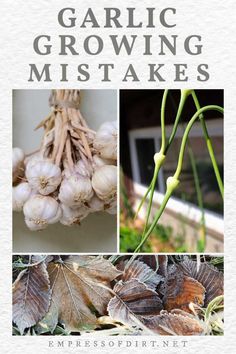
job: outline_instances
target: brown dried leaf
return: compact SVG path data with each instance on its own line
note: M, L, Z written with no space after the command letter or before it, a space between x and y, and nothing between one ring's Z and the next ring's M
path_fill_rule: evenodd
M42 262L36 266L29 267L21 272L13 284L13 322L15 322L19 329L21 334L23 334L25 329L34 325L45 315L49 307L51 294L49 279L45 263ZM32 261L33 262L39 259L33 258Z
M117 277L120 273L110 262L101 257L85 256L69 256L66 260L56 263L49 263L48 268L49 276L52 289L52 306L57 307L58 316L58 320L65 325L66 330L76 330L95 325L96 321L95 310L101 314L105 314L107 304L112 296L109 290L111 281Z
M138 260L135 260L131 263L126 263L122 277L123 282L127 282L127 281L132 279L136 279L146 284L148 288L152 289L154 290L158 284L159 284L162 279L162 277L154 272L148 265Z
M179 293L179 289L182 287L184 274L181 272L177 271L177 269L175 265L170 265L172 266L169 266L166 272L167 272L163 283L162 282L158 288L158 290L165 298L168 294L168 297L175 297Z
M159 265L158 269L158 273L164 277L167 275L168 258L166 255L158 255L158 265Z
M136 279L132 279L124 283L120 282L116 284L113 290L117 295L111 299L108 305L108 312L111 317L116 320L129 325L135 325L135 319L141 321L143 315L147 316L152 315L159 314L163 308L162 303L157 293L149 288L143 283Z
M199 282L205 287L206 291L204 306L207 306L211 300L218 296L223 295L224 289L224 284L223 273L221 272L215 267L207 263L201 263L198 270L197 262L190 260L186 260L178 265L178 269L186 275L191 277L195 279Z
M152 270L156 271L158 268L158 257L160 256L154 255L140 255L142 256L138 256L138 260L139 260L147 264Z
M164 306L167 311L169 311L173 309L181 309L187 312L191 312L190 308L189 310L189 305L191 302L200 306L204 304L205 289L199 282L192 278L185 276L184 275L181 285L175 283L176 288L177 292L175 296L171 295L173 294L168 293L168 288L166 294L163 300L164 302Z
M199 335L203 334L204 330L202 323L188 314L182 311L177 314L173 312L169 313L166 311L161 311L160 315L152 317L147 318L143 318L143 322L145 325L147 327L155 333L162 335L181 335L185 336L192 335Z

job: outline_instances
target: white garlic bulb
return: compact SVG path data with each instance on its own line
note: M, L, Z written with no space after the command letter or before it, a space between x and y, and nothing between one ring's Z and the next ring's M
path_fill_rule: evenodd
M30 168L30 166L32 166L36 163L40 161L48 161L48 159L44 159L42 154L40 150L39 152L34 153L29 156L26 157L24 161L26 168Z
M103 201L100 199L94 194L90 201L88 202L88 206L91 210L93 212L103 211L104 209L104 201Z
M29 199L25 202L23 209L26 224L29 228L29 229L33 231L45 229L49 224L53 224L59 221L60 217L61 217L62 213L59 203L52 197L39 195L34 195Z
M111 204L110 202L109 204L106 208L106 212L112 215L116 215L117 213L117 201L116 199L112 201L111 200Z
M60 201L64 204L72 208L76 208L87 202L91 199L93 195L93 191L90 178L81 176L81 175L74 174L67 178L64 178L61 184L59 194L58 196Z
M38 161L33 164L28 164L26 168L26 172L25 173L28 181L31 187L39 193L43 195L47 195L51 193L56 190L61 181L61 172L60 168L51 162L47 161Z
M18 176L20 176L23 174L24 162L24 153L22 149L18 148L13 148L12 157L12 162L13 172L12 176L13 178L13 182L16 182Z
M76 209L73 209L69 207L64 204L60 204L62 212L62 217L61 215L60 222L61 224L69 226L75 224L80 224L80 223L89 213L89 209L83 206L80 207Z
M102 124L97 132L93 143L94 147L100 154L102 158L117 160L117 124L116 120L111 122L106 122Z
M92 174L93 170L92 166L87 160L87 162L81 159L76 163L76 165L74 167L74 172L79 174L83 176L84 177L88 177L90 178Z
M100 167L96 169L92 177L92 185L98 197L104 201L108 203L112 200L116 198L117 188L117 167L112 165L106 165Z
M21 183L15 187L13 187L12 198L12 203L13 211L18 211L16 212L22 211L23 207L25 203L33 194L32 188L30 187L29 183L25 182L24 182L22 183Z
M94 170L95 170L100 167L106 165L114 165L114 160L108 159L103 158L97 155L94 155L93 157L93 161L92 165Z

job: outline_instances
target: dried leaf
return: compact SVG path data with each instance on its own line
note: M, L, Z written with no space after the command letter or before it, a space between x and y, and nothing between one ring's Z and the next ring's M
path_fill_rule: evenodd
M207 306L211 300L218 296L223 295L224 289L224 284L223 273L221 272L215 267L207 263L201 263L199 269L198 269L196 261L186 260L178 265L178 269L186 275L191 277L195 279L199 282L205 287L206 291L204 306Z
M57 263L49 263L48 268L49 275L52 288L52 306L56 306L58 313L58 321L64 324L67 330L74 330L83 329L88 326L94 326L96 323L95 311L105 315L107 304L112 295L108 288L110 288L110 282L117 277L120 273L109 261L101 257L83 256L69 256L65 261L61 261Z
M135 320L140 321L142 320L142 316L147 316L152 315L159 314L163 308L162 303L157 293L149 288L143 283L136 279L132 279L124 283L120 282L116 284L113 290L117 295L111 299L108 305L108 312L111 317L116 320L129 325L135 325Z
M142 256L138 256L138 260L142 261L143 262L149 266L152 270L156 272L156 271L158 268L158 257L160 256L154 255L140 255Z
M23 334L25 329L30 327L36 324L46 313L49 307L50 302L51 292L49 283L49 279L45 263L42 262L36 266L29 267L21 272L13 284L13 322L15 322L19 329L21 334ZM41 260L38 258L33 258L32 260L33 264L35 260Z
M46 314L44 318L37 323L35 327L35 332L36 330L37 334L41 334L49 332L52 334L55 330L58 323L58 309L55 305L53 301L51 301L51 305L49 310Z
M125 266L124 271L122 277L123 282L125 282L132 279L136 279L146 284L148 288L152 289L154 290L158 284L159 284L162 279L162 277L154 272L148 265L138 260L135 260L131 263L128 262Z
M187 312L191 312L189 305L191 302L200 306L204 304L205 288L196 280L190 277L184 276L181 284L175 283L176 291L177 291L174 296L168 292L168 288L166 294L163 300L165 309L169 311L173 309L181 309Z
M177 314L175 313L169 313L165 311L161 311L160 315L152 317L147 318L143 318L143 322L145 325L147 327L155 333L162 335L182 335L186 336L191 335L199 335L203 334L204 330L202 323L198 320L194 318L186 313L182 312Z
M158 255L158 265L159 265L158 269L158 273L164 277L166 277L167 273L168 259L169 258L165 255Z
M160 284L159 288L158 286L158 291L163 295L166 297L168 293L168 297L176 297L179 292L179 290L182 286L183 282L183 278L184 276L182 272L177 271L177 269L175 265L172 265L168 267L166 277L164 278L164 282Z

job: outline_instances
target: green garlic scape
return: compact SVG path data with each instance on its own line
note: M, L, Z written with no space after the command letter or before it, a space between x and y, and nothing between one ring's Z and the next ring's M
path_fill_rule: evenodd
M210 138L207 129L203 113L210 110L214 110L223 114L224 111L222 107L215 105L211 105L200 108L200 106L195 91L189 89L187 90L181 90L180 101L172 131L167 144L166 143L165 120L165 109L168 92L168 90L165 90L163 95L161 111L161 121L162 143L160 152L154 154L154 158L155 166L152 180L145 194L140 203L135 216L136 218L139 212L150 192L150 196L147 210L146 219L141 241L135 251L135 253L140 251L142 247L152 232L160 218L169 200L173 193L178 187L180 183L179 177L181 173L185 149L190 131L196 120L200 118L204 136L219 188L223 199L223 185ZM193 98L197 111L189 121L184 132L181 144L177 166L174 175L167 178L166 185L166 193L153 221L148 229L149 219L151 211L154 192L159 171L165 160L167 152L174 138L180 122L181 116L186 100L190 95ZM203 214L202 217L202 227L205 228L205 219ZM201 249L205 249L205 245L201 245ZM201 206L202 212L204 213L203 209Z

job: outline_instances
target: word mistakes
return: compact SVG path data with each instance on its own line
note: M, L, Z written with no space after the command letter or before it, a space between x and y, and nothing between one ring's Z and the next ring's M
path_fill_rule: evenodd
M29 82L39 81L50 82L54 81L63 82L68 82L72 80L75 80L79 82L86 82L90 80L93 80L97 82L112 82L117 81L126 83L133 82L165 82L171 80L175 82L188 82L190 78L188 73L193 71L193 67L189 68L189 65L185 63L167 64L162 63L160 64L151 64L143 65L142 68L133 64L121 67L111 63L90 64L82 63L74 67L67 64L60 64L56 67L49 63L45 64L39 68L39 67L32 63L30 66ZM208 70L208 64L198 64L194 69L195 75L195 80L198 82L208 81L210 76ZM53 67L56 73L53 71Z

